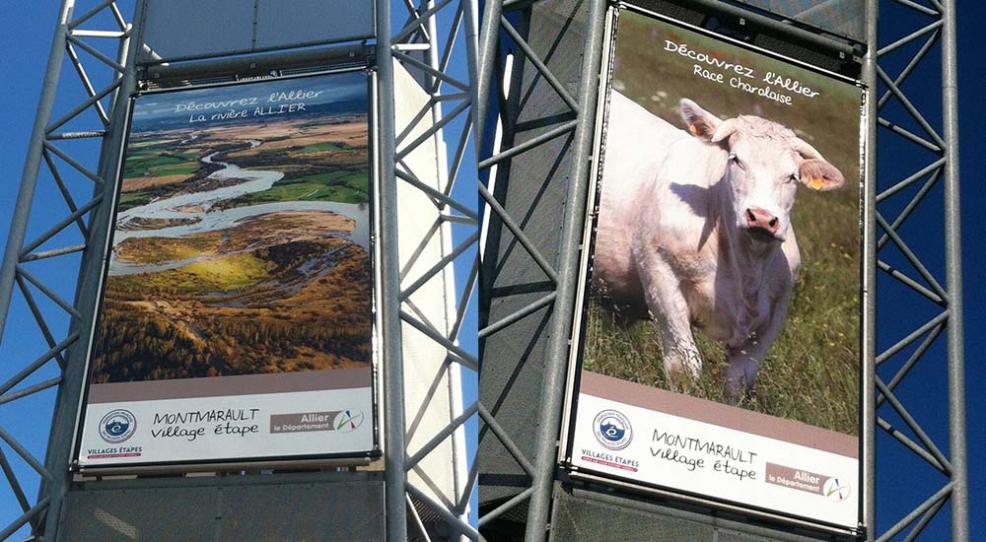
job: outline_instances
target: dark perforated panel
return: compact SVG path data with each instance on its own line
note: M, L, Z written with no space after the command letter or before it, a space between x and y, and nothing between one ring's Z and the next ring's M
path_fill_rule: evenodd
M866 3L858 0L736 0L815 27L833 34L850 38L860 42L865 40Z
M209 480L186 479L189 485L202 487L182 487L173 480L165 488L153 479L133 480L102 489L97 483L74 489L67 497L59 540L63 542L200 541L313 542L320 541L377 542L384 539L383 482L243 483L231 484L217 477L209 487L201 483Z
M540 309L481 342L482 364L480 398L527 457L533 459L544 360L551 322L551 308ZM501 164L494 192L544 257L556 268L564 207L567 199L572 159L571 147L572 131ZM481 279L489 322L496 321L545 296L555 288L507 228L492 220ZM513 14L509 17L522 35L529 35L529 43L572 96L579 96L582 59L585 41L586 2L567 0L536 3L528 21ZM506 115L512 125L505 128L504 148L517 146L576 118L573 112L521 53L517 55ZM480 504L487 507L499 503L530 485L529 478L491 432L485 432L480 443ZM527 506L519 506L514 512L524 512Z
M648 541L671 542L818 542L822 540L848 542L848 538L831 535L811 536L792 527L763 524L751 519L699 507L665 505L627 494L622 494L601 489L597 492L561 484L556 484L550 541L559 542Z
M217 540L323 541L330 540L361 542L372 542L383 540L384 507L383 502L383 485L377 485L372 488L358 484L305 484L301 485L264 487L258 486L223 490L221 533Z
M631 0L629 4L657 13L661 14L686 23L698 26L702 26L708 14L699 9L695 9L695 5L682 5L681 0Z
M658 540L662 542L685 542L714 541L716 533L712 526L677 518L645 513L639 510L594 502L588 499L575 498L566 493L562 493L555 501L554 516L552 522L551 540L556 541L577 540L586 542L609 540Z
M352 2L348 0L291 0L291 9L284 9L283 4L275 0L209 0L205 10L213 16L204 16L202 0L149 0L144 23L144 41L155 53L144 52L141 61L166 60L219 56L324 43L371 38L374 31L374 2ZM222 24L216 24L216 18L222 18Z
M740 532L724 530L720 529L718 535L718 542L770 542L770 539L759 536L746 534Z
M111 542L163 540L209 540L213 521L219 510L214 490L201 488L190 488L178 490L155 491L135 490L70 492L64 504L65 520L59 532L61 541L92 541Z

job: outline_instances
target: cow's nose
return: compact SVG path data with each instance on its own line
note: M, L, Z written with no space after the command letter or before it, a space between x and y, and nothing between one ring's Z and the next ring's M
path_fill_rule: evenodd
M779 229L779 219L771 213L759 207L747 208L745 215L747 228L757 228L765 230L772 234L776 234Z

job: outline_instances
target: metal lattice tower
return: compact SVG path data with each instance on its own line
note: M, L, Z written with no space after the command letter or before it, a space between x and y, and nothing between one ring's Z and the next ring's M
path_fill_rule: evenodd
M79 327L85 319L77 307L92 302L92 283L83 279L69 291L46 282L31 271L32 262L55 263L83 270L98 265L99 255L89 250L103 234L90 226L98 221L106 185L112 184L112 160L123 141L123 132L110 128L125 119L128 90L134 86L134 27L124 13L133 13L132 4L123 8L116 1L93 2L84 7L67 0L60 10L37 113L0 275L0 332L5 332L15 284L34 318L47 350L34 360L18 360L19 370L1 385L4 406L57 386L53 420L71 417L78 398L86 346L81 344ZM0 456L6 478L23 511L20 517L6 518L0 539L5 539L29 522L31 534L38 535L55 529L67 480L63 467L67 465L72 428L53 421L46 455L36 455L3 428L0 437L38 475L40 488L36 500L28 497L7 456ZM74 97L77 105L59 117L54 116L55 103L63 89L59 84L67 63L74 70L86 94ZM43 166L45 179L53 181L64 198L65 212L48 205L44 213L31 213ZM44 221L43 232L32 239L27 236L31 214ZM31 287L59 308L61 312L44 311ZM71 141L95 141L69 152ZM90 193L81 205L76 202L79 192ZM118 53L112 57L104 51L115 46ZM99 40L113 40L113 45L105 46ZM40 375L51 376L38 382Z
M460 345L460 338L471 334L464 324L474 295L477 276L478 213L469 188L456 190L457 181L474 176L474 127L475 79L478 26L478 8L475 0L423 0L417 5L405 1L400 13L407 18L397 32L391 31L391 2L383 0L377 2L377 50L381 95L393 95L392 63L381 60L390 57L423 82L430 100L416 113L410 126L395 127L393 105L381 102L381 125L380 174L382 182L403 183L426 194L439 211L439 219L422 239L415 239L417 255L441 229L460 224L457 245L447 238L446 256L417 277L407 277L409 262L402 268L395 251L388 251L384 264L384 323L386 348L392 353L401 351L401 333L416 330L447 350L445 367L454 366L476 373L479 359ZM410 446L405 419L418 418L427 407L430 397L414 415L391 408L387 410L387 540L398 541L409 539L438 540L435 533L428 533L422 521L422 508L440 518L448 527L447 538L479 538L467 516L477 477L475 460L469 474L458 485L456 498L440 501L430 498L420 483L428 483L417 464L443 441L465 432L465 426L476 417L478 404L467 405L456 418L418 446ZM422 285L454 265L470 270L454 307L454 316L448 329L440 329L423 317L408 299ZM424 184L406 162L405 157L438 132L453 133L454 149L438 190ZM384 393L394 404L404 385L400 366L388 362ZM395 200L382 200L382 216L396 217L396 187L388 193ZM427 116L432 116L432 124L422 133L413 133L413 126ZM418 484L408 479L409 472L419 474ZM466 67L465 73L456 73L456 62ZM392 246L397 246L396 223L393 231ZM446 103L452 106L447 112L441 109Z
M604 0L589 0L584 3L587 32L580 67L579 92L575 97L547 66L544 58L533 49L515 25L531 7L531 2L503 2L495 0L486 3L481 34L479 86L479 118L484 119L484 157L479 163L481 178L487 181L478 188L490 215L490 222L502 224L516 243L515 250L525 252L537 266L530 284L539 284L531 299L510 307L502 317L491 316L479 333L481 339L486 341L528 317L543 314L551 329L542 328L549 339L545 348L543 372L535 416L538 433L524 451L515 441L515 437L497 421L495 408L483 418L485 425L480 436L480 458L484 457L483 439L496 439L526 474L526 479L516 484L516 493L480 517L480 527L502 515L514 513L517 508L526 507L526 540L546 539L557 460L557 446L564 396L568 351L568 331L572 325L578 268L577 261L589 176L597 87L594 76L599 72L603 39ZM558 254L554 260L544 254L545 245L532 239L522 210L511 214L489 186L497 174L490 169L504 166L514 157L564 140L556 155L572 154L574 158L562 165L567 168L568 196L563 214L557 242ZM510 112L498 110L505 104L502 82L511 71L506 50L528 62L559 99L558 111L566 111L553 117L556 121L535 135L494 142L490 136L502 115L502 132L507 135L516 128L516 119L510 118ZM498 406L512 390L506 386L492 401ZM494 285L483 283L483 288L489 293Z
M864 345L864 438L867 449L875 451L861 467L868 485L864 512L870 540L917 539L939 511L950 502L953 541L968 540L962 328L955 19L955 0L876 0L867 2L869 54L863 59L863 78L871 89L867 147L877 153L867 164L868 194L875 207L866 210L864 219L864 289L874 301L862 322L869 340ZM493 277L482 281L481 303L488 319L480 333L484 363L512 363L512 357L495 357L504 344L523 341L522 361L499 370L513 375L502 389L481 388L481 397L496 404L481 433L480 455L485 466L490 459L483 446L506 458L496 465L516 475L490 475L480 490L492 494L491 505L480 514L481 528L504 516L526 524L525 540L544 540L549 536L556 481L564 479L557 469L557 447L575 295L576 262L586 196L605 1L545 2L493 1L485 4L480 52L479 106L484 120L480 192L488 208L490 223L501 231L503 252L486 256L482 267ZM945 454L894 392L918 363L947 374L947 389L931 391L932 402L949 411L948 428L950 454ZM899 517L887 520L897 494L880 491L882 481L896 475L883 461L899 445L941 476L941 484L917 490L928 496ZM944 240L943 279L937 278L904 239L903 224L920 208L928 213L929 227ZM569 26L585 25L578 54L558 52L566 46L561 30L546 36L542 27L529 26L533 9L554 5L568 17ZM878 351L876 334L900 323L894 310L930 302L932 315L900 340ZM508 94L520 91L526 101L533 86L542 85L543 122L537 126L509 106ZM899 152L901 140L922 150L928 158L901 177L878 159ZM942 83L916 101L903 88L923 64L937 67L940 61ZM545 174L528 160L518 186L503 187L503 168L526 153L539 153L537 161L553 160L557 169ZM536 433L517 425L506 429L496 420L497 408L507 403L535 412L524 420ZM497 284L501 269L521 258L534 263L523 273ZM556 212L551 235L530 224L535 212ZM544 195L561 181L566 189L551 194L566 201L552 206ZM523 61L530 82L526 87L513 82ZM938 337L947 334L947 351L934 352L932 347ZM580 57L578 69L556 58L565 55ZM940 200L926 196L942 184L945 192ZM889 282L904 286L903 298L889 290ZM903 302L884 314L875 308ZM535 198L518 204L515 193ZM940 108L941 122L927 120ZM695 0L695 10L713 3ZM906 202L891 207L895 197ZM528 326L514 333L511 326ZM880 298L881 288L892 295Z
M466 428L479 409L476 404L465 406L450 422L432 434L410 435L433 396L411 410L404 409L403 335L414 329L446 351L446 358L434 380L469 377L479 363L468 344L471 331L465 324L478 271L475 246L478 215L470 187L463 191L457 180L474 176L472 112L477 48L477 3L473 0L423 0L419 3L378 0L376 53L379 95L379 147L376 165L380 180L380 245L388 247L380 263L383 295L381 341L386 411L386 529L388 541L433 540L478 536L467 517L476 482L476 470L456 480L456 495L438 500L432 498L422 461L443 442L466 439ZM136 88L139 30L146 1L64 0L58 20L0 277L0 333L13 303L24 303L36 322L14 322L3 339L26 344L37 337L43 346L42 355L5 363L15 370L0 383L0 410L32 399L53 410L49 442L26 445L1 426L0 439L38 478L26 483L0 445L0 466L23 514L0 519L0 541L26 529L37 539L55 540L63 501L71 481L66 471L88 344L86 331L96 299L102 247L111 210L101 202L114 185L120 161L130 93ZM398 258L397 185L422 193L435 206L437 219L422 239L400 238L415 254L405 263ZM450 299L445 323L429 322L410 300L411 295L433 279L451 275L453 268L471 269L455 288L447 288ZM429 98L408 125L395 125L394 76L395 61L419 84ZM406 164L409 153L451 135L451 153L440 159L439 186L429 186ZM33 270L34 261L78 271L79 284L52 283L51 267ZM53 182L68 209L60 213L50 200L35 201L38 185ZM421 247L440 242L445 256L434 262L420 260ZM374 479L370 472L327 473L328 478ZM83 93L63 83L66 70L76 73ZM55 114L56 104L72 103L64 113ZM24 488L31 485L40 486L35 498Z
M873 539L890 540L907 532L905 540L917 539L946 503L950 503L952 541L969 541L962 309L961 242L959 203L959 151L956 34L957 1L949 0L922 2L887 0L868 3L870 53L865 70L872 92L869 107L871 123L869 144L878 154L869 164L868 178L878 181L869 185L876 206L867 225L869 255L876 258L867 282L876 289L878 308L891 300L880 297L883 286L895 281L907 306L933 313L908 334L885 349L868 352L866 414L876 425L866 434L877 453L867 467L876 492L866 512L871 525L884 518L894 499L893 493L881 494L881 484L892 477L891 467L884 459L900 445L938 475L941 482L918 490L928 496L884 530L874 528ZM901 398L895 393L918 363L948 377L945 390L929 389L925 396L930 404L948 409L947 433L949 449L947 455L929 434L930 424L917 421L930 406ZM912 222L920 220L945 242L941 262L932 262L933 255L919 256L903 227L910 217ZM921 165L902 169L880 160L881 151L889 156L903 148L912 149ZM920 96L911 95L906 83L925 77L934 91ZM894 322L893 312L883 313L867 314L877 332ZM941 334L946 334L946 352L936 352L931 348ZM930 197L941 184L941 199ZM929 269L942 268L937 278ZM940 64L940 81L935 72ZM882 279L875 279L878 268Z

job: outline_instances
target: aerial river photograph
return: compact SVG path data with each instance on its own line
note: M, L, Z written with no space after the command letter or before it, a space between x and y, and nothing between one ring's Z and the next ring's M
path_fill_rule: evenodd
M105 383L369 367L372 353L372 274L370 252L371 200L368 129L368 86L365 71L268 81L175 92L149 93L136 98L111 237L112 248L90 364L92 383Z

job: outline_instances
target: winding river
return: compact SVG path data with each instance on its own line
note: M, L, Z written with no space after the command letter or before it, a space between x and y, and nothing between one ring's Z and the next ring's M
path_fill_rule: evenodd
M235 164L213 160L218 151L201 158L202 163L219 165L223 167L207 177L217 180L240 180L240 182L207 191L184 194L156 200L118 213L113 241L114 247L128 238L167 237L174 238L232 228L245 219L275 212L290 211L326 211L349 217L355 221L356 227L350 236L353 241L367 249L369 248L369 209L367 205L332 202L308 201L293 201L268 203L222 210L216 207L219 203L249 194L267 190L284 177L284 172L241 168ZM114 256L110 263L110 275L129 275L174 269L211 257L203 256L148 265L119 262ZM195 220L195 222L156 229L127 229L127 225L138 219L169 220ZM261 145L260 141L250 140L251 149Z

